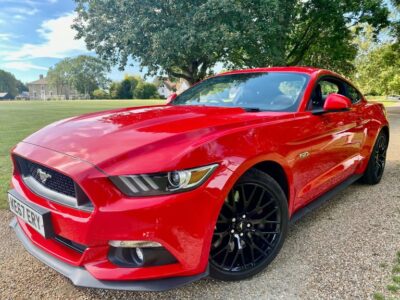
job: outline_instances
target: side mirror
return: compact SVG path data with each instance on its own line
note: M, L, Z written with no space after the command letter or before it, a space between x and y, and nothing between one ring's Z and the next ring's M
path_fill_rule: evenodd
M351 102L349 98L340 94L332 93L326 98L323 109L319 110L313 111L313 114L322 114L330 112L335 112L346 111L350 109L351 107Z
M172 93L172 94L168 96L166 103L166 105L168 105L172 103L176 98L177 97L177 93Z

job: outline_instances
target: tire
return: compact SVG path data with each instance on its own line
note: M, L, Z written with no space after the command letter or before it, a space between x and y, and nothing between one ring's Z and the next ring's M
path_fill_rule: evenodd
M380 132L377 138L374 146L368 163L367 168L362 178L362 182L372 185L377 184L381 181L385 166L386 162L386 154L388 146L388 138L386 134L382 132Z
M280 185L270 176L256 169L252 169L245 173L234 186L225 200L216 225L212 241L209 261L210 271L210 276L216 279L227 281L235 281L251 277L266 268L273 260L279 252L286 237L289 222L287 199Z

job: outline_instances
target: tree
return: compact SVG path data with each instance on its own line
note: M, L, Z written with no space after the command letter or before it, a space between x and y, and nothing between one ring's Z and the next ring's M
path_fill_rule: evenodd
M135 89L138 84L142 80L140 77L134 76L125 75L124 79L120 82L113 82L110 87L110 94L112 98L119 99L132 99L135 91Z
M3 71L5 70L0 70L0 92L6 92L10 94L12 98L25 91L28 91L28 88L19 80L17 80L13 74L9 72Z
M71 67L72 63L70 58L65 58L58 63L53 67L49 68L49 70L47 74L47 78L50 84L51 85L56 88L58 95L65 94L67 99L69 98L69 91L72 86L71 77Z
M125 75L124 79L122 81L119 86L119 88L117 94L117 98L122 99L132 99L135 92L135 90L139 82L143 80L139 77Z
M119 97L119 92L121 88L121 83L119 82L115 82L115 81L110 84L109 92L111 100L112 99L118 99Z
M21 94L23 92L29 91L28 87L23 83L19 80L17 80L16 86L19 94Z
M86 96L91 95L93 91L99 87L103 87L107 84L108 80L107 78L108 66L103 62L99 59L91 56L81 55L71 60L71 84L75 87L77 91Z
M157 87L153 84L145 82L141 77L135 76L125 75L124 79L120 82L113 82L110 86L110 97L114 99L129 99L136 98L145 99L158 98L159 96L157 92Z
M366 54L360 57L357 61L357 72L355 76L355 81L360 87L362 91L366 94L379 95L400 94L400 75L398 70L400 69L400 50L398 44L385 44L375 48Z
M94 99L107 99L109 98L109 94L105 90L101 89L97 89L93 91L93 95L92 95Z
M138 85L135 90L134 97L140 99L152 99L159 98L159 96L157 92L157 88L154 84L146 82L141 81Z
M123 79L119 86L120 87L117 94L118 99L131 99L133 98L133 94L132 90L131 83L128 79Z
M108 83L107 74L108 68L106 64L97 58L89 56L82 55L75 58L66 58L55 65L54 68L50 68L48 74L48 78L51 84L56 87L59 94L67 92L69 88L73 87L80 93L86 96L92 95L93 91L100 87L104 87Z
M400 12L400 0L391 0L392 7L394 11L392 13L394 20L392 20L391 25L391 33L395 38L397 43L400 43L400 20L399 16Z
M192 84L210 74L216 63L223 62L227 68L240 67L257 67L275 65L310 65L329 68L347 73L353 69L353 61L356 55L356 49L352 42L354 35L351 29L365 23L371 24L375 35L388 24L388 11L384 4L384 0L337 0L333 1L319 0L263 0L251 1L229 0L196 0L192 1L178 0L173 1L157 0L124 0L116 1L100 0L96 1L84 0L74 0L78 3L76 10L78 15L73 26L78 32L77 38L84 38L88 48L96 51L101 58L113 64L118 64L122 70L130 57L139 62L142 67L147 67L147 75L158 75L162 73L187 80Z

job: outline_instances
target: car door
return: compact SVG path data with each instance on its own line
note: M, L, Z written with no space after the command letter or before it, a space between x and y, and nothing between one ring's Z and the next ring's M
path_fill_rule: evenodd
M297 176L296 184L297 196L297 206L303 206L328 190L332 188L353 174L360 158L359 154L359 138L356 134L358 124L353 111L332 112L323 114L313 114L313 111L322 109L325 101L329 94L334 93L342 94L347 96L346 84L340 79L335 77L330 76L320 78L315 86L308 105L308 111L303 113L301 125L303 129L301 139L304 144L308 145L309 149L306 153L301 153L297 162L300 172Z

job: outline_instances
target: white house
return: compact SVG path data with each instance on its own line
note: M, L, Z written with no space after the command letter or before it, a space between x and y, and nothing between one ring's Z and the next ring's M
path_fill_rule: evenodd
M35 81L31 82L27 84L29 91L29 100L49 100L56 99L54 100L77 99L84 99L83 95L81 95L73 88L67 86L63 86L57 87L50 85L46 77L40 75L39 79Z

